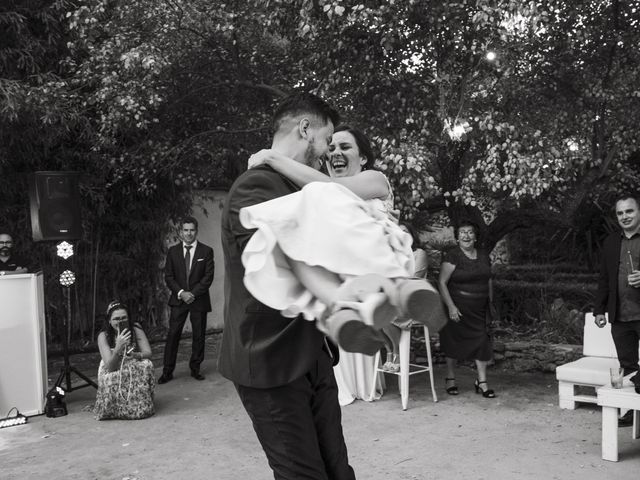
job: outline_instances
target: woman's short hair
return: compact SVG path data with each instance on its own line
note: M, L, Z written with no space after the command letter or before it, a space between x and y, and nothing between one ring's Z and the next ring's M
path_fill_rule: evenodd
M375 159L371 144L367 136L361 131L349 125L343 124L345 125L340 125L334 129L334 134L338 132L345 131L351 134L354 138L359 150L361 156L366 159L366 163L362 166L362 170L368 170L373 169Z
M480 234L479 226L474 222L470 220L464 219L457 223L454 227L454 236L456 240L458 240L459 234L459 230L464 227L472 227L474 231L476 237L476 241L478 241Z
M615 213L618 202L626 200L634 200L637 206L640 207L640 202L637 195L634 194L629 192L625 192L620 194L615 198L615 200L613 204L613 209L614 213Z
M334 126L338 124L340 120L340 116L337 111L321 98L311 93L305 92L299 92L284 98L274 113L273 122L273 131L278 132L282 125L284 120L289 117L295 117L301 115L312 115L319 119L325 126L330 120Z

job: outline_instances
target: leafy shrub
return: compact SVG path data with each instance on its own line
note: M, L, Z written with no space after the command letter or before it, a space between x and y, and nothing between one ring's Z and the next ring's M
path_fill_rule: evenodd
M574 271L557 271L557 266L541 265L526 265L528 266L502 267L497 269L494 284L494 301L499 314L497 325L497 334L508 334L518 337L541 340L550 343L563 343L578 344L582 343L583 313L592 309L594 296L597 288L597 275L586 272L579 272L580 268L572 266Z

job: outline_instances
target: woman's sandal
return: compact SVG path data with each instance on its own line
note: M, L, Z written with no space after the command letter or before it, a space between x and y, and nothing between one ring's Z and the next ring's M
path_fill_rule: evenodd
M387 354L387 361L383 364L382 369L383 371L392 373L396 373L400 371L400 367L397 354Z
M455 383L455 378L445 378L445 384L448 382L453 382L453 385L450 386L446 388L446 393L454 396L459 394L458 388L456 384Z
M488 385L487 384L486 380L481 382L477 380L476 379L474 385L476 394L482 393L483 398L495 398L496 396L494 390L490 389L484 390L479 386L482 384Z

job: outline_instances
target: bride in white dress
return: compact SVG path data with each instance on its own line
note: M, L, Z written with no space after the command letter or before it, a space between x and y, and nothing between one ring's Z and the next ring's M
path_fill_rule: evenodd
M393 206L393 197L387 178L380 172L371 169L374 159L368 139L359 131L343 125L334 131L327 168L331 177L270 150L264 150L251 157L250 166L266 163L304 189L299 192L243 209L239 215L245 227L258 229L245 249L242 259L246 269L245 282L248 289L257 299L289 316L303 315L307 320L320 319L329 320L324 327L331 337L351 352L341 350L340 362L335 370L341 405L347 404L358 398L370 401L370 383L374 376L373 354L384 342L384 335L376 330L400 314L407 314L413 305L413 315L428 320L424 308L439 301L437 292L424 281L418 285L404 279L413 275L414 265L410 236L403 232L389 216ZM354 311L375 327L364 333L371 335L363 349L361 329L349 339L356 338L355 345L338 337L330 322L335 316L340 327L344 318L352 320ZM353 310L326 310L335 304L337 286L346 285L349 278L357 278L356 288L367 290L364 296L355 295L356 302L337 302ZM337 295L344 299L354 292L348 285ZM401 279L395 283L376 283L382 279ZM382 392L379 384L377 399ZM383 291L374 296L371 291Z

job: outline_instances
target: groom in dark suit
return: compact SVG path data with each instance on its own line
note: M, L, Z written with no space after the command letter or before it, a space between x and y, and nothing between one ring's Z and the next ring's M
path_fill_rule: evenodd
M244 269L240 256L255 230L247 230L240 224L239 213L241 208L286 195L300 189L295 184L265 164L246 172L238 178L229 191L222 218L222 240L225 263L225 323L218 367L221 374L234 382L241 400L253 423L254 429L277 479L323 479L350 480L355 478L353 470L349 465L341 424L341 412L337 396L337 387L332 367L338 354L312 322L301 318L285 318L253 297L243 285ZM318 97L310 94L298 94L285 99L276 112L274 119L275 136L271 148L301 163L319 168L321 157L327 153L334 126L339 120L338 114Z
M187 315L189 315L192 328L192 353L189 365L192 377L199 381L205 378L200 372L200 366L204 358L206 322L207 314L211 309L209 289L214 277L214 257L212 248L196 240L198 229L198 222L192 217L186 217L181 224L180 236L183 241L170 248L167 255L165 269L165 281L171 292L169 303L171 309L169 329L165 347L163 372L157 383L163 384L171 380L173 376L179 343Z

